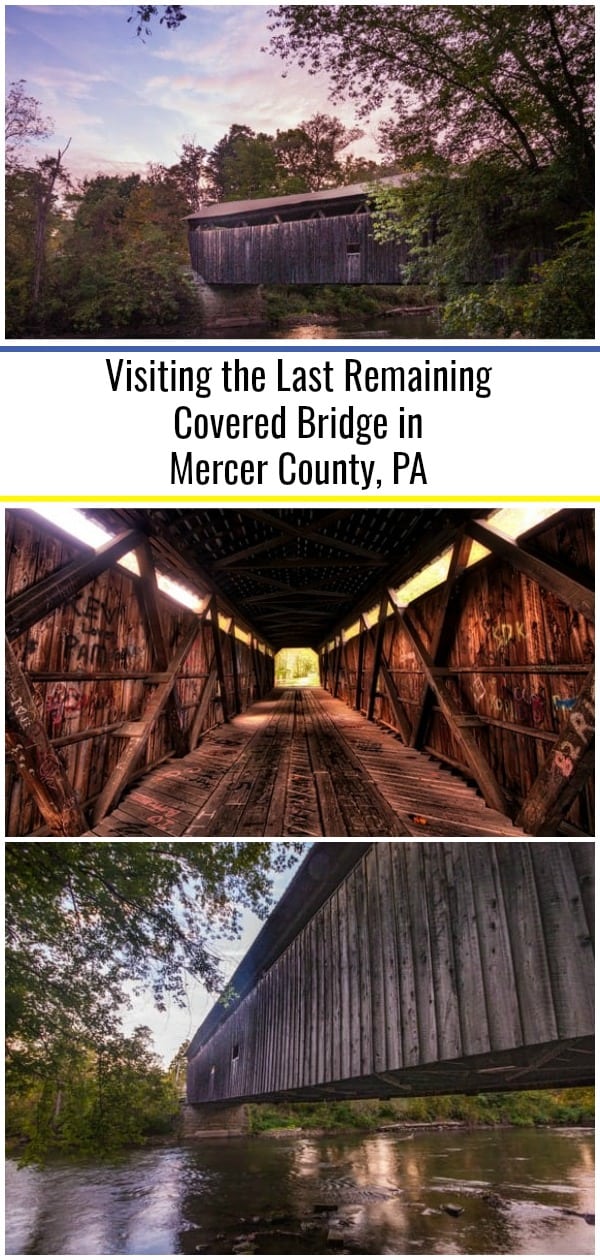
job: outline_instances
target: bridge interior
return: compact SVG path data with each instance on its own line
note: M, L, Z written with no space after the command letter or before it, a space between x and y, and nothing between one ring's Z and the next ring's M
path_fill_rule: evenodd
M362 842L313 845L283 897L231 979L232 1000L216 1004L194 1036L188 1051L188 1101L194 1105L264 1100L410 1096L550 1087L592 1083L594 1074L593 842L517 842Z
M512 521L487 509L309 509L192 509L96 509L79 517L103 533L86 542L32 512L7 512L7 835L47 834L393 836L584 835L593 833L593 513L568 509L536 522ZM321 688L312 692L274 688L274 655L282 647L312 647L318 652Z

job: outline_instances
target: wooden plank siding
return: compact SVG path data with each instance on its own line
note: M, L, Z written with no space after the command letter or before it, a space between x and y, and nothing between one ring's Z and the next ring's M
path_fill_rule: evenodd
M528 575L515 569L508 560L492 555L463 572L455 593L452 624L445 645L444 664L436 667L437 674L458 713L469 722L466 730L506 797L511 816L515 819L560 735L568 732L569 717L594 662L595 638L593 621ZM349 672L341 671L336 695L354 708L360 691L362 712L367 712L370 696L374 719L395 729L406 743L406 720L414 730L422 710L426 684L422 666L406 629L391 611L385 623L381 653L395 686L396 696L391 698L382 667L374 678L376 630L356 635L344 643ZM593 512L571 511L551 526L538 529L526 546L547 563L564 565L567 556L570 572L591 585L594 568ZM470 775L463 748L434 696L417 745ZM410 604L410 619L426 649L431 652L444 598L443 584ZM594 776L589 774L567 816L567 823L584 834L594 834ZM330 691L336 649L322 648L321 667Z
M57 750L80 808L93 806L131 743L131 737L151 698L168 676L157 670L150 629L141 613L137 579L118 567L103 571L74 594L67 591L59 605L12 640L12 648L21 669L25 672L37 713L52 747ZM198 632L178 674L174 690L186 748L223 719L223 695L229 712L243 711L273 687L273 658L258 652L267 664L261 690L249 645L235 638L235 672L231 646L232 636L218 631L223 645L223 685L220 689L213 665L214 646L211 622L198 620ZM6 600L57 572L77 556L79 550L21 515L7 512ZM47 827L9 749L6 783L6 836L29 835ZM175 752L173 726L165 709L151 729L136 773L143 773ZM189 611L158 595L166 651L173 655L184 639L190 623Z
M190 252L193 270L209 285L303 284L401 284L407 259L407 247L402 243L377 243L373 237L371 217L365 213L280 223L222 228L197 228L189 233Z
M516 1088L583 1081L593 1073L594 969L588 922L590 890L593 886L593 844L585 842L378 842L363 850L356 863L245 996L240 996L231 1014L215 1009L189 1049L188 1101L374 1096Z

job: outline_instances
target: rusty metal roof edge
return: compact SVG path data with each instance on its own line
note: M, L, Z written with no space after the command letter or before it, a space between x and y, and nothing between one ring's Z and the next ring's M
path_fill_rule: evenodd
M187 1057L191 1059L229 1017L262 976L273 964L363 856L373 842L354 842L331 841L314 843L294 875L290 883L231 978L228 987L234 991L235 997L227 1005L217 1002L197 1030L187 1051Z

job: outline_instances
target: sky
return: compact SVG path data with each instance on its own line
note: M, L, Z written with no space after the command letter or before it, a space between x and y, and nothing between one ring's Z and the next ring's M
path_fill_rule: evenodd
M151 995L135 997L131 992L131 1008L122 1017L122 1028L127 1035L137 1026L144 1025L151 1030L153 1041L153 1048L165 1066L170 1063L184 1041L190 1040L215 1003L217 995L208 993L205 987L189 977L187 983L188 1003L183 1009L170 1001L165 1012L160 1012L156 1008ZM264 922L248 910L244 910L241 915L242 933L237 941L214 941L215 951L221 960L221 966L225 979L229 980L259 932ZM273 890L274 902L278 901L298 868L300 858L293 868L273 875ZM311 845L308 841L304 847L306 853Z
M6 5L6 84L24 78L27 93L40 101L44 115L50 115L55 125L53 136L32 152L35 157L62 147L71 136L67 166L73 177L80 178L101 172L113 174L142 173L148 162L174 164L183 138L193 138L209 151L234 122L270 133L296 125L319 111L339 116L346 125L357 125L353 106L328 100L328 81L324 76L314 77L296 67L286 70L279 59L261 50L269 41L267 7L254 5L184 5L188 18L178 30L169 31L154 21L151 34L144 42L135 35L135 6L45 5ZM375 115L363 128L364 136L347 151L375 158L377 122Z

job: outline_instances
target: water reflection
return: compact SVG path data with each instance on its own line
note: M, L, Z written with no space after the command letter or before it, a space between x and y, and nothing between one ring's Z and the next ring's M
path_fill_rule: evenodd
M586 1131L501 1131L452 1133L418 1132L411 1141L399 1133L315 1138L241 1139L135 1153L118 1165L59 1164L43 1170L7 1165L7 1254L233 1254L234 1249L265 1254L324 1254L356 1252L366 1254L593 1254L593 1230L579 1214L593 1211L593 1135Z

